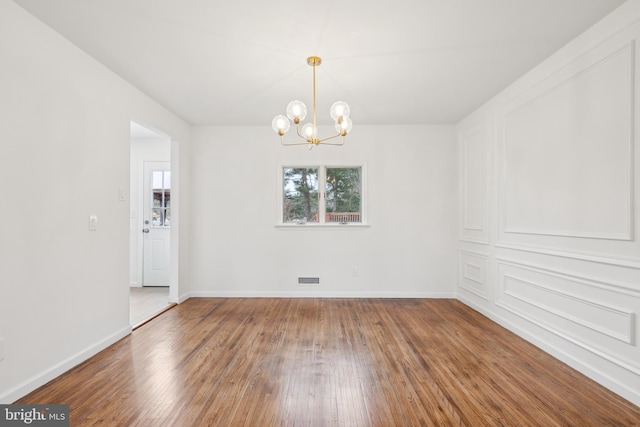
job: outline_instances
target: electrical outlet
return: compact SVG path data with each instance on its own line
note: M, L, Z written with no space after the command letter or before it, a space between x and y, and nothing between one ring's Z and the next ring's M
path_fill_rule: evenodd
M5 355L5 351L4 346L5 340L6 339L2 338L0 340L0 361L4 360Z

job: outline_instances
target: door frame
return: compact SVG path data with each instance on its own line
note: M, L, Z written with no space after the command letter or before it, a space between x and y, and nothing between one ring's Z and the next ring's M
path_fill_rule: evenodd
M132 131L130 146L130 242L129 246L130 262L129 287L142 287L143 242L142 231L144 205L144 163L153 161L164 162L169 162L172 176L172 222L170 242L171 259L170 264L170 279L169 283L171 300L177 300L178 291L176 278L177 274L173 271L178 269L176 249L178 241L177 231L179 220L177 213L179 208L176 162L172 159L178 143L167 135L148 126L132 120L131 127L136 129L136 133ZM135 138L134 134L140 135Z

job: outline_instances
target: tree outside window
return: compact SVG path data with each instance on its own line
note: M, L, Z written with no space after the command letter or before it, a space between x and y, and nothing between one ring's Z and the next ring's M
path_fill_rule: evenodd
M333 223L337 224L362 223L362 167L283 167L283 189L282 222L299 224L312 223Z
M319 218L318 211L319 204L318 195L318 168L283 168L284 182L283 222L288 223L293 222L297 223L318 222Z
M342 223L361 222L361 167L356 168L326 168L326 202L325 206L326 210L326 222L337 222Z

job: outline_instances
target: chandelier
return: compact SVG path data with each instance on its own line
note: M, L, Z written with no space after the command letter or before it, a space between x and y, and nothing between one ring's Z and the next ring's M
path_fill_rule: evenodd
M335 127L337 134L323 138L318 138L316 112L316 67L321 64L321 58L315 56L307 57L307 64L313 67L313 122L300 126L301 121L304 120L307 114L307 109L304 103L298 100L291 101L288 105L286 111L286 116L282 115L276 116L272 122L272 128L280 137L283 146L303 145L308 144L310 150L315 145L325 144L328 145L343 145L345 140L345 136L352 130L352 122L349 117L350 111L348 104L342 101L338 101L333 104L330 109L330 116L335 122ZM284 141L284 136L290 128L290 120L295 123L298 136L304 140L303 142L294 142L290 143ZM326 142L337 137L341 137L341 142Z

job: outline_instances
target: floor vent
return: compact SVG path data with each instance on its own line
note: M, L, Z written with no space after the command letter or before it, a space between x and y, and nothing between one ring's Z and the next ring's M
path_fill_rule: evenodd
M298 284L301 285L310 285L319 284L320 282L319 277L298 277Z

